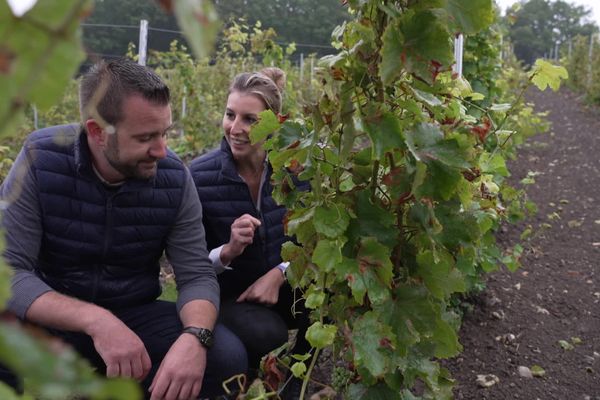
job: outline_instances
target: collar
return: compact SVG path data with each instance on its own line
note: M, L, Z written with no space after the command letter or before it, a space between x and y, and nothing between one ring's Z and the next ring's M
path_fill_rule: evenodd
M221 171L221 175L225 178L237 182L244 182L242 178L238 174L236 165L229 145L225 138L223 137L220 145L220 149L223 154L222 160ZM268 160L268 153L264 161L264 169L263 176L268 176L271 172L271 166Z

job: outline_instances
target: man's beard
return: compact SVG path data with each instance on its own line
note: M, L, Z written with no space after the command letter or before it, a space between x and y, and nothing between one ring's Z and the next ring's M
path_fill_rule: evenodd
M120 159L120 155L117 137L116 138L116 133L109 135L108 145L104 151L105 158L112 167L127 178L144 179L148 179L152 177L156 174L157 167L155 163L153 170L149 170L140 168L140 162L156 162L157 160L153 158L138 161L133 164L124 163Z

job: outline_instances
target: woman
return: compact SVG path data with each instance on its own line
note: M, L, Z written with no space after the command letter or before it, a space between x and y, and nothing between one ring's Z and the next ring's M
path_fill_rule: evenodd
M211 251L211 258L217 270L221 287L221 302L220 321L238 335L247 348L250 366L257 368L262 356L288 341L288 328L299 328L293 353L305 354L310 348L304 337L309 318L303 307L296 304L295 315L291 315L294 298L292 289L285 279L286 262L282 262L280 254L282 244L291 239L284 234L283 221L286 209L276 204L272 197L272 186L270 182L272 170L262 143L250 144L249 129L257 121L259 113L267 109L281 114L282 100L281 91L285 83L285 76L282 70L275 68L267 68L259 72L243 73L235 77L230 87L222 123L224 135L220 148L193 160L190 167L203 207L203 222L205 227L208 247Z

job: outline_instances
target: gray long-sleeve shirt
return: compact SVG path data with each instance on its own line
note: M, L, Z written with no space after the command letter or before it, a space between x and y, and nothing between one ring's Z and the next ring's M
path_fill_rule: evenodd
M12 280L12 294L7 307L23 319L29 307L41 294L54 290L37 275L36 270L41 243L43 225L35 175L30 167L26 151L22 150L15 161L7 177L0 187L0 195L4 208L2 222L6 237L5 258L15 271ZM219 289L214 269L208 255L204 228L202 224L202 207L188 170L181 205L166 242L166 255L173 268L178 291L177 310L189 301L197 299L207 300L213 303L218 310L219 303Z

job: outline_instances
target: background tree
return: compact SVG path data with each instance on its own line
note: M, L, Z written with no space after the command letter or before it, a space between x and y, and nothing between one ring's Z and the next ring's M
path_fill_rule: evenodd
M137 45L139 38L139 25L141 19L148 20L151 28L155 28L178 32L179 28L174 15L165 13L155 1L97 0L94 4L94 8L91 15L86 19L83 27L84 39L84 45L88 53L100 57L107 58L126 55L130 41ZM155 34L151 31L148 37L148 48L163 51L168 50L170 42L174 40L185 41L180 34L162 31ZM101 25L112 25L131 26L132 28L104 26Z
M277 42L284 45L293 42L297 43L298 53L323 55L335 51L331 46L331 31L349 17L345 6L338 0L298 0L294 1L274 0L217 0L215 5L220 18L224 22L245 18L251 27L259 20L264 28L273 28L277 33ZM127 51L129 42L137 44L139 35L139 20L144 19L149 21L150 31L148 37L148 48L160 51L168 51L170 42L176 39L186 45L185 39L178 33L179 29L175 16L164 12L156 1L96 0L92 14L86 20L84 26L84 43L88 52L105 58L124 55ZM119 25L132 27L114 27L101 25Z
M530 65L536 58L550 55L554 50L557 43L562 48L577 35L589 36L599 28L593 23L586 20L591 16L591 9L584 6L572 4L562 0L558 0L551 2L547 0L522 1L516 10L509 11L510 17L515 21L510 30L509 35L514 47L514 52L518 59Z

